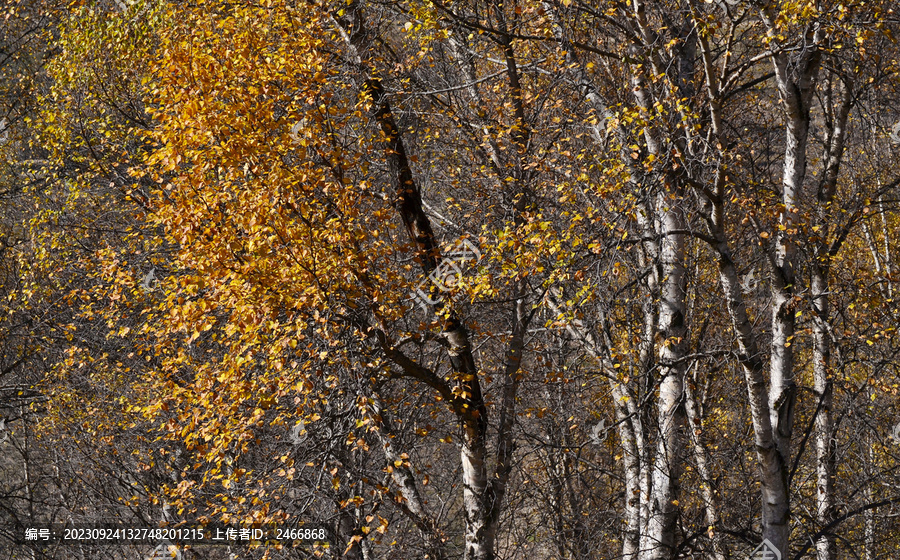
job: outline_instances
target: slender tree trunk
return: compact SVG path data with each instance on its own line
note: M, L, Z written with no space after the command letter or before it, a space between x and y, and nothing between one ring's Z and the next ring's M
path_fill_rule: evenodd
M687 344L685 313L686 280L684 263L685 253L685 236L682 232L686 229L678 194L665 192L659 196L658 211L662 214L661 269L661 299L659 309L659 332L661 336L658 360L660 381L657 405L658 437L655 459L653 464L651 497L647 529L641 543L641 559L658 560L674 556L674 540L678 508L677 503L678 485L683 459L683 445L681 436L684 424L684 393L683 380L685 369L684 355Z
M789 500L787 462L780 452L775 432L778 417L766 391L765 363L757 342L757 337L742 294L741 282L725 228L724 195L725 175L721 171L716 174L712 190L704 190L708 205L708 213L705 217L711 237L708 241L715 254L722 292L735 335L738 349L738 359L744 372L758 464L760 471L763 538L768 539L784 556L788 540ZM708 94L710 98L711 121L717 140L721 133L721 95L718 75L712 63L712 52L702 32L699 38ZM779 340L787 339L794 323L779 326ZM789 398L790 407L783 410L792 414L785 416L782 429L789 427L792 419L793 398ZM777 371L781 381L785 381L785 363L783 354ZM719 138L720 151L723 143ZM785 350L782 342L781 353Z
M490 514L493 503L493 491L490 496L486 462L487 448L487 411L467 329L453 311L442 313L447 302L440 293L433 311L443 318L442 336L446 342L453 372L451 382L457 385L451 405L462 430L461 463L463 490L463 507L466 524L465 533L465 560L493 560L493 543L490 539ZM421 194L413 176L400 130L396 123L381 80L363 58L371 41L368 33L360 4L354 1L333 18L357 64L365 75L364 92L371 100L371 112L384 137L384 147L394 194L394 205L415 248L417 257L424 273L429 275L441 265L441 253L429 219L423 209Z
M391 476L403 499L400 506L416 525L422 535L429 553L429 558L436 560L443 560L446 556L441 532L434 518L427 510L408 462L404 457L395 447L391 419L387 411L383 409L380 397L375 393L372 403L372 409L374 424L378 429L376 434L380 441L386 462L390 467Z
M835 461L834 426L832 412L832 380L829 372L830 362L830 336L827 326L829 307L826 273L815 265L811 285L814 312L813 329L813 361L814 389L820 400L821 405L815 423L817 488L817 521L819 526L826 526L832 519L834 514L835 474ZM817 556L818 560L835 560L836 554L834 535L825 535L816 542Z
M686 227L677 196L667 190L641 222L648 238L660 234L662 249L651 242L644 243L653 270L647 283L652 300L660 293L660 306L645 306L645 329L640 360L643 374L650 375L654 342L658 332L666 343L659 351L661 383L657 410L659 437L655 458L651 461L652 451L646 445L639 411L624 387L613 386L614 398L627 403L630 409L617 409L620 437L625 449L625 533L623 541L623 557L627 559L663 557L674 547L674 525L678 509L675 504L680 466L680 428L683 424L682 391L684 363L680 360L686 349L684 265L685 238L682 233ZM586 103L595 113L598 124L592 125L592 134L599 143L605 135L604 121L613 115L580 62L558 15L558 6L546 0L543 5L552 18L554 34L565 54L569 69ZM631 173L632 182L636 189L645 172L635 165L627 146L627 132L620 126L618 130L622 160ZM643 80L635 74L633 91L645 110L652 105ZM647 132L646 139L649 151L655 154L659 152L661 143L654 132Z
M634 421L637 417L636 411L627 405L635 400L627 394L625 386L616 380L616 371L612 366L612 362L606 348L601 345L591 330L569 322L566 327L572 337L582 342L587 353L602 364L605 376L608 380L613 401L617 424L617 429L623 450L625 497L625 534L623 540L623 559L635 560L639 552L641 523L641 502L642 482L640 459L642 451L640 443L642 439L638 432L641 428ZM555 301L552 294L547 294L546 301L557 316L565 313Z
M702 419L699 414L694 391L691 386L691 382L687 381L684 388L685 396L685 408L688 433L692 446L694 458L701 483L700 490L704 503L707 527L707 532L713 547L713 553L710 557L716 560L725 560L726 554L719 526L720 521L719 514L721 507L713 482L710 470L710 459L702 436L703 430Z
M716 252L720 280L727 308L737 337L738 357L744 372L754 433L754 442L761 474L762 510L763 535L784 554L787 537L788 490L787 485L787 465L778 452L771 419L769 398L766 392L765 365L756 340L756 336L742 294L740 280L724 230L724 214L721 197L717 197L708 223L713 237L713 248Z
M658 198L655 210L660 239L658 286L660 295L658 327L660 337L657 366L660 378L657 406L658 438L656 455L653 464L652 495L645 539L641 547L641 556L653 560L674 557L676 525L679 509L678 505L679 483L685 457L684 435L685 417L685 393L684 380L687 364L686 357L689 339L687 325L687 284L685 264L688 223L684 186L678 176L668 169L660 174L663 189ZM637 30L644 39L644 56L650 61L654 74L661 75L670 67L673 85L665 85L667 95L676 98L693 98L695 62L697 41L693 26L689 20L675 30L680 39L669 61L663 62L655 45L658 39L650 31L641 0L634 3L634 19ZM649 153L658 157L672 145L681 153L691 153L690 137L676 135L668 138L654 127L646 127L645 136ZM642 69L635 69L633 74L634 92L643 110L650 115L652 105ZM682 113L683 122L688 123L688 116Z
M831 365L831 343L829 297L829 273L832 256L831 248L824 242L819 242L814 253L814 260L811 266L812 275L810 285L813 309L813 366L814 388L820 402L815 422L817 488L817 525L824 528L833 520L835 513L835 431L832 408L833 394L833 383L830 371ZM824 174L817 193L819 230L825 238L833 221L832 204L836 195L837 182L844 151L848 118L852 105L853 96L850 88L833 74L825 84L822 104L826 122L830 125L825 133ZM816 542L817 560L836 560L836 543L833 535L827 533Z
M515 423L516 398L520 384L520 368L525 346L524 339L531 315L526 310L527 283L524 278L514 282L513 293L514 305L512 311L512 335L507 348L504 372L504 383L501 398L496 451L496 465L486 494L485 513L487 520L484 542L492 559L494 551L505 494L512 467L514 444L513 428ZM502 4L494 4L494 8L499 36L504 49L507 82L516 125L510 133L516 147L513 157L512 175L515 191L512 200L513 220L517 233L525 223L524 214L529 200L528 174L525 170L524 158L527 152L530 132L525 113L525 98L521 83L518 65Z
M806 175L811 103L821 58L818 46L822 39L820 30L811 24L806 31L808 47L796 55L782 52L772 56L776 83L785 113L785 148L781 186L782 194L782 208L772 261L772 337L770 349L770 365L769 410L775 448L765 452L771 456L769 464L764 465L763 484L763 536L785 556L789 554L790 512L788 480L791 457L791 441L797 392L794 376L794 343L796 308L796 239L799 212L798 203ZM761 13L773 36L777 33L771 6L764 6Z
M623 458L625 495L624 512L624 531L622 543L622 556L624 560L636 560L640 549L640 535L646 516L642 515L642 505L648 502L650 489L650 472L644 459L646 452L640 415L634 400L623 385L610 381L614 401L618 435L623 447ZM593 138L599 143L604 140L607 120L614 116L585 70L560 20L557 3L545 0L542 5L551 18L553 33L560 47L564 51L569 72L585 102L594 113L594 120L590 127ZM655 306L647 304L645 308L645 325L640 362L646 372L651 363L657 322ZM636 184L641 173L623 146L627 146L625 129L620 126L617 130L623 147L622 160L632 173L632 178ZM577 332L570 324L569 329L578 338L588 343L588 351L598 360L603 354L597 341L588 332ZM644 244L654 261L656 256L652 240ZM645 224L646 232L653 232L652 224Z
M338 526L338 532L342 540L347 542L346 549L341 551L341 557L347 560L368 560L366 552L369 547L365 544L366 535L362 533L355 518L349 510L343 509L340 514Z
M889 231L890 231L887 220L887 215L882 198L879 195L878 206L882 229L884 252L883 258L884 260L884 267L886 275L887 293L887 298L893 298L893 286L892 273L893 267L891 253L891 247Z

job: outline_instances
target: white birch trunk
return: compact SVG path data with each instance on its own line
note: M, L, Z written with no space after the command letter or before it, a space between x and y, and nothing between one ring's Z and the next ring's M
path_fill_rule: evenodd
M716 560L726 560L726 554L722 540L722 536L718 526L720 522L719 514L720 504L712 479L709 456L702 435L703 427L690 381L686 381L684 388L685 398L685 409L689 438L691 442L698 475L701 481L700 489L704 504L707 527L707 532L713 547L713 553L710 557Z
M762 518L763 538L767 539L785 556L789 555L790 513L788 479L791 460L791 440L797 391L794 379L794 337L796 306L795 292L796 258L796 237L798 202L806 175L811 102L821 57L817 47L821 40L819 28L812 25L806 30L807 46L798 54L779 53L772 56L776 83L785 112L785 148L782 178L782 209L776 242L772 274L772 339L770 349L770 365L769 410L775 448L765 452L770 457L764 465L763 480L764 496ZM771 6L764 6L761 14L772 34L776 33ZM772 500L765 498L768 489Z
M623 385L610 381L611 388L614 400L618 434L623 448L623 458L625 495L624 514L624 532L622 544L622 556L624 560L636 560L640 551L640 535L648 517L645 507L650 500L651 472L647 458L649 450L645 444L644 431L637 405ZM614 116L593 82L585 70L561 23L556 5L549 1L543 1L542 6L551 19L554 36L565 54L569 72L585 102L594 112L595 121L590 125L591 133L596 142L601 143L606 135L606 121ZM652 363L652 353L657 324L657 317L654 305L646 305L645 310L645 324L640 361L644 373ZM586 342L587 351L597 360L603 359L601 348L590 332L568 325L571 334ZM634 163L625 147L628 143L624 129L620 126L617 131L622 148L621 159L631 172L632 180L637 182L642 172ZM644 245L652 261L658 256L653 241L647 241ZM655 232L651 220L645 219L642 224L648 237ZM651 291L655 293L656 281L655 274L651 274Z
M661 214L662 232L660 257L661 263L661 297L659 309L659 330L662 339L659 349L659 367L660 383L657 403L658 441L652 473L652 484L646 532L642 536L640 557L650 560L659 560L672 557L674 550L675 523L678 511L676 500L678 493L678 483L683 461L683 447L680 435L684 425L683 391L684 357L687 344L685 317L686 282L684 261L686 236L681 232L685 231L685 221L680 208L676 207L680 198L679 194L667 192L659 196L657 211Z
M835 513L835 430L832 410L833 384L830 372L831 362L831 343L829 297L829 276L832 254L826 240L818 243L811 268L812 276L810 285L813 310L813 365L814 389L819 398L818 413L815 419L816 464L817 482L817 525L824 528L833 520ZM848 120L853 98L851 91L833 76L825 88L822 105L826 115L826 122L832 123L825 136L824 173L817 195L819 206L818 219L820 231L828 232L834 216L831 210L837 187L838 178L844 151ZM826 534L816 541L817 560L836 560L836 544L834 536ZM837 101L833 93L838 85L841 93Z
M637 416L633 403L634 399L629 398L625 386L616 381L616 371L613 367L610 359L591 331L570 322L566 324L567 331L575 338L581 341L589 355L600 363L609 382L617 423L617 429L623 450L625 497L625 534L623 540L623 559L635 560L640 550L640 533L642 525L641 508L642 481L640 459L642 437L637 433L640 427L634 423ZM555 302L552 294L547 294L546 301L551 309L560 316L564 313L557 302Z
M827 325L829 309L826 274L816 266L813 275L811 286L814 310L813 337L813 359L814 389L820 400L820 406L815 422L817 486L817 522L819 526L825 526L832 520L834 513L835 487L834 483L835 467L834 426L832 412L832 381L829 371L831 347ZM817 560L836 560L835 538L830 535L825 535L816 542Z
M442 317L445 301L441 296L432 308L442 321L442 336L446 342L453 373L453 381L459 388L462 396L454 396L450 404L463 433L461 451L463 507L466 524L464 560L493 560L493 546L489 531L491 504L486 466L487 412L467 330L460 319L452 312ZM396 206L411 242L416 246L416 255L425 274L432 273L441 263L441 254L429 219L423 210L421 196L410 166L401 132L395 121L380 78L364 57L371 42L365 23L360 3L354 0L333 17L337 30L341 33L352 57L365 77L364 92L371 98L371 111L375 121L384 135L386 152Z
M756 336L742 295L740 279L725 236L723 222L724 216L720 199L716 204L709 224L713 235L720 280L727 308L737 337L738 357L744 372L754 433L754 439L761 478L763 535L784 554L787 539L786 522L788 510L787 466L778 452L772 423L764 373L764 362L756 341Z
M375 424L378 428L376 434L381 444L385 459L390 468L391 477L400 492L403 499L401 506L416 525L422 535L429 552L429 557L435 560L442 560L446 557L440 531L433 517L427 510L407 460L396 450L393 441L395 437L391 429L391 421L389 416L383 408L380 397L374 394L373 399L373 413Z

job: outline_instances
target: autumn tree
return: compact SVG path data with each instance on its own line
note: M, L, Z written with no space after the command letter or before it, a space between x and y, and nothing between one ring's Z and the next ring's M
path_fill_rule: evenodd
M813 107L821 107L827 129L819 203L835 208L851 95L844 89L817 99L826 61L839 60L851 23L883 12L807 6L658 5L611 6L437 3L418 6L308 6L301 16L288 5L264 12L213 5L183 30L174 27L158 73L164 86L155 92L160 149L151 161L174 176L158 197L165 202L157 214L184 248L177 315L193 342L221 323L257 325L227 352L210 349L222 362L197 365L220 381L271 343L296 350L289 333L335 309L339 314L324 324L338 330L307 346L298 367L317 372L334 335L371 341L375 371L353 374L373 381L361 410L376 410L374 431L394 435L385 406L394 378L423 384L459 428L464 554L471 558L492 558L514 455L518 391L545 342L526 336L533 317L544 317L550 331L563 329L606 379L623 458L626 532L622 551L627 557L668 558L687 545L676 521L686 512L680 486L689 441L700 477L702 520L714 554L727 555L707 444L696 438L705 417L704 398L684 383L707 383L696 371L718 356L733 355L744 377L761 486L759 527L732 532L788 552L792 482L800 463L793 433L798 407L800 283L814 284L816 305L823 305L822 251L835 256L861 220L863 207L852 199L828 238L806 224ZM434 221L475 235L490 251L466 292L469 304L430 286L424 295L437 323L409 324L416 312L403 296L415 290L415 266L424 275L446 274ZM816 406L819 528L835 521L829 510L827 311L815 311ZM447 532L433 518L396 442L380 442L402 503L433 555L444 555ZM493 348L506 362L496 380L472 352L474 332L492 346L503 301L514 302L506 343ZM247 427L268 417L260 380L231 386L238 402L260 402L248 410ZM745 295L756 272L740 259L757 262L772 299L750 301ZM420 355L439 365L439 340L447 349L446 376L397 348L416 342ZM225 429L208 460L227 460L224 450L251 436ZM801 275L810 236L821 239L817 268L808 280ZM289 51L271 34L298 19L299 38ZM730 326L735 337L710 348L704 336L711 325ZM338 371L360 370L346 347L329 361ZM202 29L224 26L246 31L244 43ZM833 554L828 531L813 530L822 556ZM206 402L195 380L181 402ZM588 116L577 121L555 110L581 106ZM294 284L308 297L279 304ZM258 301L233 293L236 281L246 293L264 289ZM696 306L700 297L723 301L719 310ZM758 114L745 110L754 98L768 108ZM765 329L752 318L757 312L770 316ZM210 384L215 407L224 392ZM287 275L286 254L300 268ZM734 212L746 213L744 222L729 223ZM766 132L758 136L735 133L740 129Z
M134 450L126 486L144 494L127 502L142 513L164 508L175 519L270 522L326 528L327 541L292 551L246 552L356 558L726 558L745 555L764 542L784 557L834 559L856 549L875 559L893 546L889 512L898 500L889 433L896 392L894 294L896 159L896 18L889 3L682 1L653 2L265 2L256 6L204 0L194 3L87 4L59 21L40 109L20 128L40 153L28 252L40 277L25 302L65 301L46 333L61 333L47 358L48 426L84 425L87 442ZM96 426L74 411L84 401ZM124 412L103 405L116 394ZM65 410L74 423L53 423Z
M22 458L19 470L5 464L3 506L7 543L17 555L23 550L22 531L28 524L118 522L155 523L159 512L157 490L168 476L152 466L152 435L135 410L147 393L140 391L142 373L148 368L136 352L140 340L128 334L146 303L147 291L141 285L152 273L152 254L159 248L141 236L143 211L138 197L130 198L128 190L142 188L126 178L129 158L140 158L143 140L133 131L147 126L140 97L140 66L135 62L147 53L152 42L148 21L134 19L137 14L152 15L151 4L134 5L127 14L114 5L77 7L56 2L20 2L5 5L2 78L7 130L4 136L2 182L5 198L3 208L3 416L6 420L5 449ZM30 547L31 557L49 557L63 552Z

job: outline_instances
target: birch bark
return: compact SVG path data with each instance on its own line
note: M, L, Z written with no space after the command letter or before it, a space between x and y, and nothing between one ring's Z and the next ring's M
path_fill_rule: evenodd
M672 556L675 547L678 483L683 460L683 437L684 415L683 394L684 356L687 349L685 252L687 227L683 209L683 190L663 172L649 178L657 192L646 216L640 217L646 239L645 248L653 270L648 280L648 296L659 304L645 306L644 351L640 359L644 377L650 380L653 362L650 358L656 339L660 341L657 358L659 385L656 410L657 442L652 457L645 453L639 411L617 410L620 437L626 450L625 474L626 498L626 533L623 542L623 557L655 559ZM546 0L542 5L551 18L555 38L564 51L570 74L589 107L595 111L598 124L592 125L592 135L598 143L605 135L605 128L598 125L613 115L579 60L559 17L559 6ZM632 20L635 26L633 51L634 57L650 59L655 72L659 73L661 68L653 46L656 42L645 19L643 2L635 2ZM653 101L643 69L632 68L631 88L639 107L648 114L652 113ZM631 175L631 183L636 186L649 177L633 163L632 154L625 150L627 133L620 125L617 131L623 148L621 158ZM648 152L658 157L664 149L664 141L659 131L652 126L645 128L644 138ZM622 387L613 387L617 400L628 401ZM690 67L679 67L679 73L691 73Z
M487 442L487 411L467 329L452 310L443 314L445 302L440 295L433 311L443 319L442 335L446 342L453 373L452 381L458 385L457 397L452 400L451 405L462 429L461 462L463 489L463 506L466 524L465 533L465 560L493 560L493 544L490 540L490 518L489 487L486 462ZM416 250L416 254L425 275L437 269L441 261L440 250L428 216L424 211L420 192L413 175L400 130L396 123L381 80L364 58L371 41L366 27L361 4L354 1L334 20L353 58L365 76L364 91L371 99L371 112L384 137L384 144L394 195L394 205Z
M685 231L685 221L675 198L660 194L657 210L662 213L662 245L661 256L662 280L659 319L660 346L658 360L660 383L657 405L658 438L652 478L652 493L647 530L641 545L641 557L654 560L672 557L674 553L676 521L678 512L677 502L679 477L682 469L683 453L682 433L684 424L683 381L685 366L684 357L687 346L687 331L685 321L685 305L686 283L684 262L685 252L685 235L681 232Z
M835 517L835 431L833 415L833 380L831 374L831 349L829 281L829 273L833 252L826 242L834 218L830 208L835 198L838 177L844 152L848 120L853 97L850 89L833 75L824 88L822 105L828 125L825 136L824 173L817 193L818 211L818 226L823 240L816 244L811 269L812 276L810 286L813 311L813 365L814 389L819 399L818 413L815 422L817 490L816 494L818 527L826 527ZM833 535L827 533L816 542L817 560L836 560L836 543Z
M626 388L610 379L610 384L614 400L618 435L623 447L624 482L625 492L624 515L624 533L622 543L622 557L627 560L636 560L641 549L641 534L646 525L646 514L651 485L651 472L649 468L641 415ZM596 115L590 129L595 142L602 142L606 134L606 124L614 115L585 69L563 26L558 12L559 6L553 1L545 1L541 4L551 20L554 35L560 47L564 51L569 73L588 106ZM640 359L641 371L646 372L652 367L654 342L658 321L657 307L652 302L644 305L645 326ZM588 351L595 359L602 360L607 357L595 337L590 333L573 325L567 325L571 333L585 343ZM616 130L623 150L620 156L630 172L636 186L642 173L625 151L626 141L626 132L620 125ZM650 261L656 261L659 255L658 248L651 240L643 244ZM649 238L655 230L650 216L643 216L642 227ZM657 277L654 270L650 275L651 293L656 291ZM558 306L551 304L559 314ZM647 267L653 266L651 262L646 262Z
M763 477L764 494L768 489L769 499L764 499L762 520L764 537L784 554L788 554L790 529L789 471L791 460L791 441L797 392L794 376L794 342L797 303L796 272L797 261L796 242L799 209L798 205L807 170L807 155L811 106L821 59L818 47L822 39L822 31L813 23L807 28L805 46L797 55L779 51L771 57L776 83L785 114L785 148L781 186L782 194L782 208L776 240L772 276L772 337L770 349L769 386L770 420L773 430L775 449L766 450ZM771 35L776 34L773 16L767 7L761 12Z

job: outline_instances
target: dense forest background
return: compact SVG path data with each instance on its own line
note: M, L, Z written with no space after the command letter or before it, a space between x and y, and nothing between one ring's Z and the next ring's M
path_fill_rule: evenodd
M21 540L25 526L247 521L324 530L325 538L298 546L166 547L179 558L560 560L895 559L900 553L900 340L897 334L900 262L900 16L890 0L237 0L3 0L0 17L0 557L9 559L146 558L152 546L52 546Z

